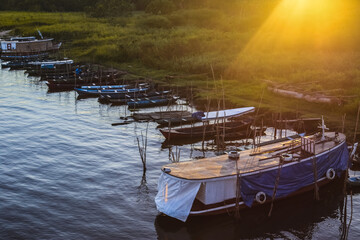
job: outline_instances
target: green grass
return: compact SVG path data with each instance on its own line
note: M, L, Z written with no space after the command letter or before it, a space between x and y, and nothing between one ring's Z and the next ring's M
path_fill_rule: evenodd
M222 85L224 88L226 101L229 106L258 106L262 96L262 107L275 111L297 111L307 116L318 116L322 114L336 120L346 113L349 119L354 120L360 99L360 44L360 29L357 24L341 25L345 20L334 17L334 26L339 23L332 39L320 48L314 45L312 39L301 38L297 45L282 43L281 48L271 45L277 33L270 34L264 41L265 45L251 51L244 51L279 1L275 0L268 1L259 0L255 1L240 1L236 11L229 5L227 10L221 9L187 9L179 10L167 15L153 15L142 12L135 12L129 16L116 18L102 19L88 17L83 13L62 13L0 12L0 30L13 29L13 34L26 35L36 35L36 29L40 30L44 36L51 37L63 42L62 54L76 60L97 63L125 70L137 75L152 78L160 84L189 90L192 86L199 102L210 97L215 101L222 96ZM303 90L309 92L335 90L334 94L341 96L350 96L342 106L310 103L301 100L285 98L274 94L268 91L265 79L280 83L302 86ZM347 23L353 23L360 14L360 8L355 8L347 16ZM213 80L212 68L216 81Z

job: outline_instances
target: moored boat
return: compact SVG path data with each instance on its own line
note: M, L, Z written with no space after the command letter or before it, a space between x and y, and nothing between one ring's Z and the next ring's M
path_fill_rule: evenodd
M156 204L159 211L171 217L184 221L190 216L218 214L257 206L268 203L313 190L317 193L316 189L332 181L348 168L349 156L345 134L334 132L323 133L281 141L238 153L234 152L217 157L169 164L163 166L158 186L158 193L155 199Z
M113 98L109 97L105 99L99 99L100 102L109 102L113 105L122 105L127 103L128 102L136 102L144 100L152 100L168 97L171 92L172 91L157 91L153 92L145 93L133 94L129 94L125 95L125 98Z
M208 138L213 137L221 133L235 133L241 131L246 131L250 126L252 121L249 119L245 119L234 121L226 121L226 119L230 119L234 118L253 112L255 108L253 107L246 107L242 108L238 108L217 111L205 112L196 112L192 114L193 118L203 122L203 125L193 126L189 127L175 128L164 128L159 130L167 140L191 139L204 138ZM211 123L210 121L216 121Z
M47 56L51 52L57 51L61 47L61 43L57 44L53 44L53 38L43 39L37 39L33 37L13 37L8 40L1 41L1 58L8 60L16 60L35 59L40 57Z
M243 131L247 131L250 127L252 120L250 119L242 119L242 120L214 123L211 124L207 122L202 125L189 127L177 128L164 128L159 130L167 140L175 141L185 139L189 140L190 139L202 139L200 138L208 139L214 137L218 134L225 132L225 134L229 133L233 133Z
M131 88L111 89L88 89L78 88L74 88L75 91L81 96L98 97L103 94L110 95L121 95L125 96L126 94L137 93L145 92L149 90L149 88Z
M159 97L141 99L136 101L131 101L127 102L129 109L143 108L159 106L163 106L166 105L171 104L177 101L177 98L172 96L157 96Z
M181 115L165 117L160 118L155 120L159 125L159 127L168 127L194 123L202 121L207 121L221 119L236 117L245 114L249 113L254 111L255 107L246 107L244 108L239 108L223 110L219 111L203 112L197 112L191 113L189 112L185 114Z
M79 88L84 89L94 89L92 90L97 89L95 90L104 89L123 89L128 87L130 85L99 85L101 86L97 85L92 85L90 86L82 86Z

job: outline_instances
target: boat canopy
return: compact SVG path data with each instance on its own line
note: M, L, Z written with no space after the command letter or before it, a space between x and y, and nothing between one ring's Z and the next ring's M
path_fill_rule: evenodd
M74 62L73 60L69 59L67 60L51 61L37 61L29 62L30 65L39 65L43 66L52 65L58 65L73 64Z
M28 36L30 37L11 37L10 40L13 41L33 41L37 39L33 36Z

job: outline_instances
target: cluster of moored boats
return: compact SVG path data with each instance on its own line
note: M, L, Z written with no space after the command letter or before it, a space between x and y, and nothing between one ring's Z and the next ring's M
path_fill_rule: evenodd
M310 191L314 191L317 197L319 187L333 181L348 169L355 154L357 144L349 148L344 134L337 132L326 132L327 129L322 119L321 131L311 135L300 134L255 145L253 149L246 150L241 152L231 151L224 155L192 161L175 162L163 166L158 185L158 192L155 199L157 210L169 216L185 222L189 216L209 215L225 213L267 204L271 205L276 201ZM15 38L1 42L2 56L7 62L2 62L2 68L23 69L31 76L38 76L41 80L46 81L50 91L75 90L80 97L98 97L100 102L115 105L127 104L131 108L149 107L173 104L177 99L170 90L160 91L154 88L151 82L140 79L129 81L124 80L125 72L101 69L74 63L70 59L54 60L44 59L48 52L58 49L59 45L52 44L52 40L38 40L31 38ZM244 116L254 111L255 107L246 107L205 112L171 111L144 113L133 113L132 118L137 121L155 121L162 127L160 131L167 141L194 141L219 138L247 138L259 130L252 126L253 120ZM360 182L359 178L349 178L350 182Z
M94 66L82 64L74 64L73 60L66 59L60 60L45 60L33 61L15 60L2 62L2 68L8 68L11 70L23 70L30 76L40 77L40 81L45 81L50 92L75 90L78 94L79 98L98 97L100 103L109 103L116 105L128 104L131 109L135 108L161 106L168 105L175 103L178 98L172 95L171 90L161 91L156 90L148 79L130 79L125 78L126 72L109 69L104 69L98 66Z

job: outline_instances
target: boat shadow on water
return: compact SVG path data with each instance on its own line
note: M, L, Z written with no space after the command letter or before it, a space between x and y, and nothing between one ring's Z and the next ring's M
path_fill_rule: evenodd
M344 181L342 177L332 183L322 187L319 192L320 196L320 201L314 201L314 191L311 192L275 202L271 217L268 217L270 208L270 204L266 204L253 208L240 211L240 216L237 220L233 212L226 214L211 216L201 216L191 217L184 223L180 221L162 214L158 215L155 220L155 227L158 235L158 239L218 239L239 239L244 238L248 239L261 238L298 238L302 239L306 238L311 239L319 223L325 218L337 219L339 222L339 231L338 235L340 240L345 228L343 223L344 217L342 214L344 206L343 187ZM334 231L333 226L326 226L330 232ZM323 234L327 234L327 229L323 229Z

